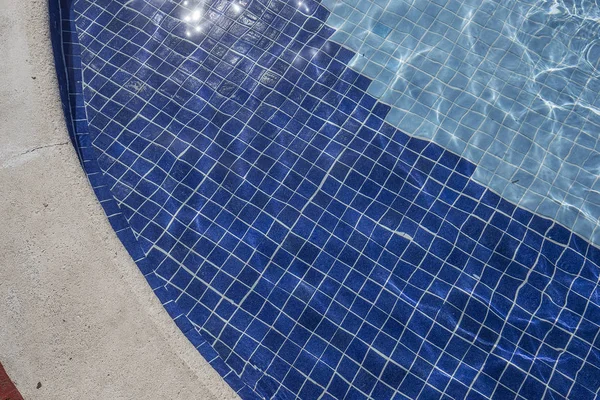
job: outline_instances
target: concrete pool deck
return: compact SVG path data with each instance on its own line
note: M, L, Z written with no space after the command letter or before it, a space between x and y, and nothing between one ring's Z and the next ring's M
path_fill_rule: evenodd
M237 397L180 332L159 302L110 227L78 161L68 137L60 103L50 43L46 0L0 0L0 167L0 318L0 361L25 399L233 399Z

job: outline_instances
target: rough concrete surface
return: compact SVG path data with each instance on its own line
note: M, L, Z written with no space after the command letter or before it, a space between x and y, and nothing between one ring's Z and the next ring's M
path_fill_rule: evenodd
M231 399L237 397L186 339L164 310L110 227L69 142L60 104L48 32L47 0L0 0L0 361L26 399Z

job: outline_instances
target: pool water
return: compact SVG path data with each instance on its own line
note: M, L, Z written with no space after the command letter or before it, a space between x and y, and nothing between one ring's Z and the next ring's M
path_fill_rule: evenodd
M57 68L68 126L85 171L115 231L180 329L242 398L363 399L504 398L595 398L600 390L600 301L598 279L600 259L598 159L600 12L595 2L467 1L271 1L63 0L50 2Z
M571 2L553 1L476 1L438 0L378 2L374 1L326 0L322 4L332 12L326 22L337 30L330 38L356 52L350 63L352 68L374 80L367 92L392 107L385 120L407 133L431 140L477 164L473 179L500 194L509 201L557 221L597 244L599 240L598 219L600 215L600 158L598 136L600 128L600 9L594 1Z

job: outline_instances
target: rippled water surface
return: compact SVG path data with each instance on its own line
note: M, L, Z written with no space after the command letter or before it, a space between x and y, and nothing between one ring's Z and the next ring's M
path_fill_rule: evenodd
M369 92L393 107L386 120L404 130L418 136L429 138L476 163L475 179L528 209L554 218L597 243L600 239L598 220L600 216L600 143L600 10L597 1L536 1L518 0L500 1L416 0L412 1L326 0L322 3L332 11L327 22L338 29L332 38L357 52L351 63L352 68L374 79Z

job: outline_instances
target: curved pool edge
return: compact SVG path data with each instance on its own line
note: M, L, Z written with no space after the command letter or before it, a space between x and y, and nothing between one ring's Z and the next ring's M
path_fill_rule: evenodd
M0 265L0 361L23 396L28 399L172 398L176 395L188 399L232 399L238 397L178 330L115 235L82 170L74 149L70 146L59 95L49 34L47 3L7 0L0 11L1 60L0 157L0 211L4 217L0 237L1 258Z
M157 287L157 279L132 231L119 208L104 179L89 143L87 117L83 105L83 96L81 82L81 71L75 25L71 13L72 0L48 0L51 25L51 37L62 105L69 136L92 188L118 238L139 269L166 311L184 335L202 356L236 393L244 399L260 398L238 377L230 369L194 327L191 322L174 301L174 295L163 287Z

